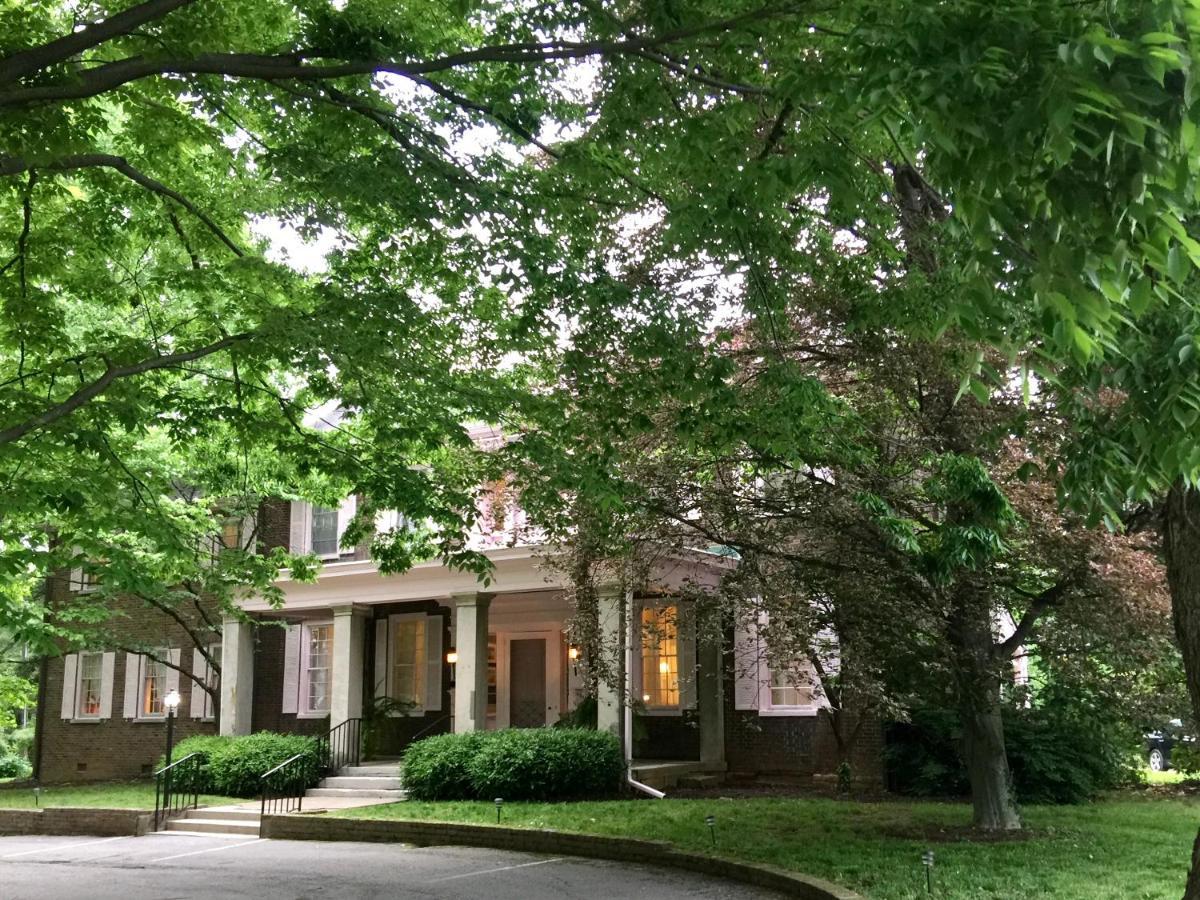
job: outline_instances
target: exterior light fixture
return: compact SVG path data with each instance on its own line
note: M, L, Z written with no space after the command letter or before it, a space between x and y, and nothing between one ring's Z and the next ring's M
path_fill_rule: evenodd
M446 654L446 662L451 665L457 664L458 660L458 655L455 647L451 647Z
M497 797L494 801L495 806L496 810L496 819L498 825L501 819L501 811L503 803L503 798Z
M578 660L580 653L579 648L574 645L570 645L568 649L568 654L569 660L574 661Z
M715 816L710 814L705 817L705 823L709 829L713 847L716 847L715 830Z
M172 758L174 739L174 725L175 713L181 702L181 697L177 689L173 689L166 694L162 701L167 713L166 758L166 767L171 766Z
M928 849L922 855L922 863L925 868L926 875L927 893L932 895L932 872L934 864L934 854L932 850Z

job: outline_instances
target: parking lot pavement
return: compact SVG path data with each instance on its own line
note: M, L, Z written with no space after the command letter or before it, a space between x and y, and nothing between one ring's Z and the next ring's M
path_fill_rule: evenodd
M143 837L0 837L0 900L86 897L90 900L145 900L152 898L319 898L427 897L499 900L525 900L529 898L585 898L589 900L715 898L771 898L779 895L681 871L574 858L552 857L488 849L337 842L303 842L202 835L154 834Z

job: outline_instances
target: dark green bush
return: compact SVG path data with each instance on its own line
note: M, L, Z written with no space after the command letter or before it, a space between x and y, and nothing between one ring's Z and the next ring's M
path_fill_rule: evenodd
M1079 803L1094 798L1098 793L1136 781L1136 730L1074 698L1046 691L1035 707L1007 707L1003 710L1006 746L1016 797L1022 803ZM961 796L969 792L969 781L961 756L961 730L956 713L942 709L914 710L910 722L889 726L885 751L889 790L913 796Z
M478 796L473 789L469 768L471 761L491 732L470 732L461 734L446 734L433 736L414 742L404 752L402 769L404 784L411 798L419 800L470 799Z
M190 753L201 753L206 759L199 772L199 780L194 783L183 771L172 784L178 789L240 797L256 797L261 793L261 775L297 754L307 754L300 766L300 778L306 786L315 785L321 776L316 740L305 736L260 732L251 735L232 737L210 736L196 736L180 742L173 751L173 759L178 760ZM165 761L161 756L156 769L161 769Z
M597 730L598 703L596 698L590 696L583 699L569 712L563 714L553 727L560 728L569 728Z
M32 772L32 766L23 756L12 754L0 755L0 778L28 778Z
M625 764L615 736L585 729L541 728L435 736L411 745L405 755L403 769L404 783L414 800L492 799L498 796L506 800L555 800L612 795L616 790Z
M235 740L234 736L198 735L181 741L173 747L172 760L179 761L193 753L199 753L203 758L203 763L198 771L189 765L177 768L172 782L175 789L183 791L194 790L204 793L215 793L208 764L213 755L227 748ZM156 773L166 765L165 755L159 757L154 768Z
M1169 757L1170 767L1185 775L1190 776L1200 775L1200 747L1194 744L1177 743L1170 751Z

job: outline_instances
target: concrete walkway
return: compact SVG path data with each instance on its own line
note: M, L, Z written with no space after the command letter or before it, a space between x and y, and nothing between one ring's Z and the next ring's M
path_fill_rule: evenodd
M459 900L525 900L542 897L617 900L644 898L665 900L745 898L767 900L777 895L680 871L573 858L551 857L487 849L346 843L271 841L263 839L159 833L140 837L88 838L29 836L0 838L0 895L6 900L42 900L46 898L87 898L91 900L151 900L155 898L313 898L317 897L356 898L438 897Z

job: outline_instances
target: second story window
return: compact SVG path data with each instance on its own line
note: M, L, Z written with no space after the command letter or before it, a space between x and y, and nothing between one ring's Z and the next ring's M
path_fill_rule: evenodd
M339 538L338 513L337 509L314 506L312 510L311 541L311 552L321 557L337 556L339 552Z
M83 719L99 717L101 709L102 671L103 653L83 653L79 657L76 717Z

